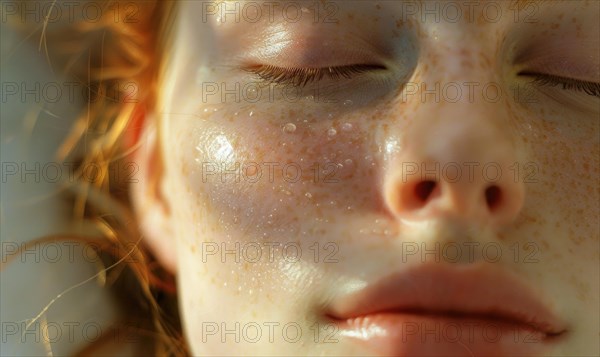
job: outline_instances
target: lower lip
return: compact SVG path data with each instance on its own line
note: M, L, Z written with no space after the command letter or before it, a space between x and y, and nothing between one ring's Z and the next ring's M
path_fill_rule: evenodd
M408 356L517 356L539 356L547 352L549 342L546 334L523 324L514 323L493 319L453 316L401 313L381 313L354 318L338 323L340 336L358 340L362 344L379 355Z

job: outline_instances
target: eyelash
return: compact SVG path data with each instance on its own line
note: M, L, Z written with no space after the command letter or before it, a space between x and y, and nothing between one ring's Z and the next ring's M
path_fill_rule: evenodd
M350 79L358 75L368 72L379 70L384 70L387 68L380 65L358 64L344 66L317 68L293 68L279 67L271 65L258 65L246 68L245 70L259 76L265 82L283 85L290 85L298 87L304 87L310 83L319 81L326 77L332 80L336 80L341 78Z
M319 81L326 77L332 80L336 80L342 77L346 79L350 79L355 76L368 72L378 70L385 70L386 68L380 65L366 65L360 64L334 67L316 68L289 68L270 65L258 65L246 68L247 71L259 76L265 82L283 85L290 85L298 87L304 87L310 83ZM600 83L584 81L554 75L542 74L534 72L522 72L518 75L523 76L535 77L531 83L541 86L561 86L565 90L574 90L579 92L583 92L591 96L600 97Z
M600 83L591 82L585 81L553 75L543 74L532 72L520 72L519 76L527 76L534 77L532 83L536 85L545 86L562 86L562 89L567 90L574 90L579 92L583 92L591 96L600 97Z

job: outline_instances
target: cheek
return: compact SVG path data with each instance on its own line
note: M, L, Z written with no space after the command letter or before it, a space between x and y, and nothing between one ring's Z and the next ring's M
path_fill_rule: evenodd
M571 222L568 226L568 236L575 249L582 249L582 253L593 247L597 248L600 237L598 230L598 213L600 209L600 195L598 189L599 165L598 156L599 148L598 143L590 143L582 144L566 140L552 143L550 152L546 154L549 169L546 174L553 178L552 184L548 185L547 193L552 197L556 207L562 214L562 219L556 221Z
M535 143L535 154L540 163L541 173L549 183L546 192L561 209L566 219L576 223L571 227L575 229L592 228L588 225L593 221L592 217L596 217L600 203L598 187L597 186L600 166L599 157L600 148L597 138L600 132L598 123L588 122L580 124L584 131L588 133L589 137L577 137L565 135L566 130L547 124L540 132L539 141ZM570 236L582 235L572 231ZM584 228L579 222L589 224Z
M540 242L540 247L551 259L563 259L564 265L597 264L598 258L598 242L600 238L597 215L600 210L600 192L598 188L598 181L600 164L599 157L600 148L597 138L600 133L599 123L591 121L587 118L573 117L564 117L554 121L549 121L539 118L529 119L527 129L523 129L523 135L529 147L531 165L527 167L523 166L519 176L526 184L528 203L519 222L514 229L531 234L528 239ZM572 255L581 258L581 260L573 260ZM573 135L577 132L586 135Z
M281 236L297 237L307 225L316 226L333 222L341 212L350 215L362 212L373 212L380 205L378 192L379 173L375 168L379 166L380 158L372 154L378 150L373 145L377 124L361 115L353 114L338 118L312 119L310 114L289 112L281 117L266 114L240 115L211 115L194 130L186 130L184 142L186 147L181 159L188 172L184 177L189 190L198 197L198 202L207 202L204 217L209 219L223 233L238 236L243 233L245 239L262 239L266 237Z

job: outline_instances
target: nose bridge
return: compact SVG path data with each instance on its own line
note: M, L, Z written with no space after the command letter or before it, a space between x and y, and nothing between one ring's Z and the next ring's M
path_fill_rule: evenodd
M438 40L431 40L437 36L430 36L425 46L423 60L429 70L420 71L418 76L422 82L419 95L412 99L416 109L410 131L405 134L404 146L409 157L425 161L435 161L440 164L458 164L467 163L472 166L483 165L489 163L506 164L516 156L509 124L509 113L503 104L501 87L496 80L493 60L483 60L485 52L492 50L487 44L475 39L476 33L460 26L450 26L451 31L440 33ZM463 179L456 183L464 183Z
M425 104L416 112L413 124L405 137L405 147L414 154L424 159L428 157L434 158L440 162L471 161L482 162L486 160L499 161L511 156L507 151L514 151L514 146L511 139L510 127L507 122L507 114L501 106L493 103L461 101L460 102L448 103Z
M496 44L485 39L481 33L481 29L475 29L470 26L461 26L461 24L448 24L442 28L434 26L430 29L424 29L427 33L422 43L421 52L421 64L416 76L421 85L419 88L421 101L443 105L448 104L471 105L496 104L502 96L497 76L500 60L493 55Z

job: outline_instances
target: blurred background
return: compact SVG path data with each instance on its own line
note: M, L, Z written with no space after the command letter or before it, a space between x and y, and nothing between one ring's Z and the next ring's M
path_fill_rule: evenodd
M0 356L15 356L73 355L84 346L97 340L114 319L116 312L107 293L94 277L98 271L97 261L81 244L57 241L25 246L26 242L48 236L80 232L83 228L74 222L70 205L64 194L64 182L73 181L73 163L57 161L56 151L71 129L76 117L84 108L83 88L71 79L56 75L42 48L38 48L39 39L28 39L10 29L6 22L7 2L3 1L2 10L0 61L0 136L1 172L0 195L0 238L2 259L0 274L0 316L2 332Z

